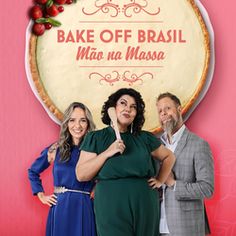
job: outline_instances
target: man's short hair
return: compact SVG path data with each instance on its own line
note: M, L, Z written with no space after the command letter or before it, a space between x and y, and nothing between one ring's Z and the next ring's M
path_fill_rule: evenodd
M163 93L158 96L157 101L157 102L166 97L167 97L174 101L177 106L181 106L181 103L179 98L175 95L171 93L167 92L165 93Z

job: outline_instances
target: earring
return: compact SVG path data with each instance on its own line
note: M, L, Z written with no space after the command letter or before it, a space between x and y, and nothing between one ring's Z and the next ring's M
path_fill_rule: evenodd
M133 121L131 124L130 132L132 135L133 131Z

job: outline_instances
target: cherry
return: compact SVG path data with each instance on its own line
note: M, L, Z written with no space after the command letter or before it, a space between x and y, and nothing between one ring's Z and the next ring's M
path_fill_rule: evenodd
M66 4L72 4L73 2L73 0L66 0Z
M47 12L50 16L54 17L58 15L59 12L57 6L53 4L51 7L47 8Z
M52 28L52 24L50 23L46 23L44 24L46 29L48 30Z
M33 28L34 29L32 29L34 34L38 36L42 35L44 33L45 29L45 25L40 23L34 23Z
M64 7L63 6L59 6L58 9L58 10L60 13L64 11Z
M35 0L36 2L36 3L40 4L44 4L48 1L46 0Z
M31 10L31 14L30 14L32 18L32 19L37 20L35 19L42 18L43 17L43 13L41 7L37 5L36 5L32 7Z
M71 4L75 1L71 0L34 0L37 4L30 9L30 14L31 18L35 21L32 30L33 33L38 36L43 35L46 29L48 30L51 29L54 24L55 22L55 26L61 25L60 24L60 22L54 21L49 17L54 17L58 15L59 13L64 11L64 7L61 5L66 4ZM40 18L43 18L39 20L36 20ZM41 22L42 23L37 23L37 22ZM50 21L51 20L51 23L49 23ZM46 7L49 6L51 7Z
M65 4L67 0L55 0L53 1L60 5Z

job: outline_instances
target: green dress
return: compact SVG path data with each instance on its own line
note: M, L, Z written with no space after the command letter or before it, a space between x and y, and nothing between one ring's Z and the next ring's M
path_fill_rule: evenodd
M159 201L157 191L149 187L147 180L156 174L155 163L151 156L151 152L158 148L161 144L159 140L152 134L146 131L141 131L138 135L134 135L128 132L121 133L121 137L126 147L123 154L117 154L107 160L102 167L95 178L99 181L96 186L94 203L96 223L98 236L159 236ZM99 154L106 150L116 139L114 131L110 126L101 130L90 132L86 137L81 147L82 150Z

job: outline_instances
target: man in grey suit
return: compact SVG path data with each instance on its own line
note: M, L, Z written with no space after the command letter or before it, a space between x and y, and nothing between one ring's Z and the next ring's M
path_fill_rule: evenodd
M157 99L157 109L161 126L165 132L161 137L161 139L166 146L173 151L176 157L176 162L173 168L173 172L168 178L165 184L164 191L164 201L162 201L162 210L160 226L161 235L174 236L203 236L210 233L204 202L204 198L209 198L212 196L214 189L214 171L212 155L210 148L207 142L202 139L188 130L188 128L184 125L181 113L182 111L180 100L174 95L170 93L163 93Z

